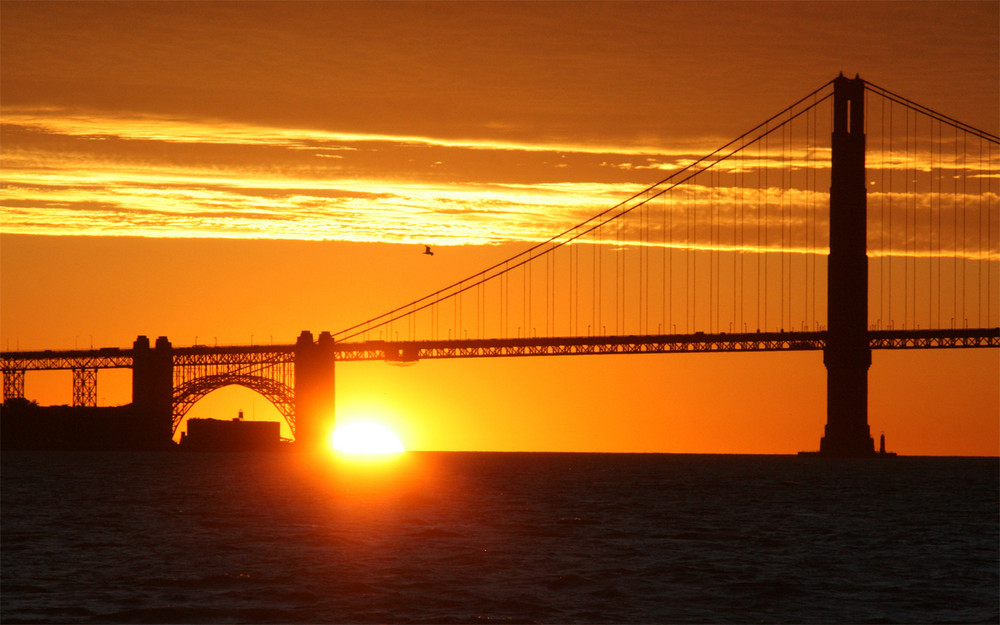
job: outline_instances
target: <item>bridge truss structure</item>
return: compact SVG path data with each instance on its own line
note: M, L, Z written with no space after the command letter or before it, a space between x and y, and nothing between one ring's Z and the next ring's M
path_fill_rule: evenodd
M238 385L255 391L270 401L286 421L294 436L296 427L295 412L294 348L290 346L206 347L191 347L175 349L173 356L173 417L172 430L176 432L188 411L202 398L212 391L231 385Z
M577 337L408 341L361 341L336 343L334 351L336 361L383 361L390 364L414 363L422 359L677 353L719 353L823 350L827 343L827 333L823 331L797 331L791 332L717 333ZM274 404L295 434L295 345L270 346L180 347L173 349L173 430L177 429L190 409L209 392L231 385L238 385L254 390ZM130 369L133 365L132 349L106 348L99 350L0 352L4 400L24 397L24 379L26 371L73 370L74 406L96 406L96 372L101 369ZM872 330L868 333L870 349L883 350L950 348L1000 348L1000 328L945 330Z
M177 429L192 406L210 392L232 385L242 386L257 392L271 402L287 422L291 431L295 433L294 358L293 346L229 346L219 347L195 346L172 349L173 371L173 432ZM124 348L104 348L97 350L84 350L7 352L0 354L0 368L3 374L3 399L24 398L24 374L28 371L71 370L73 375L73 406L97 407L97 371L103 369L131 369L133 365L133 350Z

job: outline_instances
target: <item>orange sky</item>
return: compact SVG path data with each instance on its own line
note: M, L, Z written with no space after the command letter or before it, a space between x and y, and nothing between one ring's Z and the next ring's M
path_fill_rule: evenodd
M302 329L335 331L462 278L610 205L747 130L844 70L995 135L1000 98L1000 10L996 3L404 3L1 3L0 12L0 343L5 350L130 345L137 334L168 335L175 344L291 343ZM380 363L342 363L338 369L338 418L375 414L398 432L408 448L781 453L817 448L824 421L825 372L820 353L556 358L425 362L401 369ZM1000 357L995 350L876 352L870 375L870 428L886 432L890 448L908 454L1000 454ZM226 389L204 399L189 416L232 416L239 407L254 418L278 418L272 407L249 391ZM69 374L28 374L26 394L45 403L69 402ZM120 374L101 374L98 394L106 405L127 401L129 387ZM432 260L418 254L424 241L439 250Z

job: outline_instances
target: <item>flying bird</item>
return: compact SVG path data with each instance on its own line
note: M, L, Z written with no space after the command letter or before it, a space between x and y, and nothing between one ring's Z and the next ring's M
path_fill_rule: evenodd
M425 250L423 254L432 256L435 254L434 253L428 245L425 245Z

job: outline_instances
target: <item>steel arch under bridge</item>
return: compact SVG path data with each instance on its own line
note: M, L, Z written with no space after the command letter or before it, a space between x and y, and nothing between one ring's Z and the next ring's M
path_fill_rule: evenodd
M238 385L257 392L271 402L283 416L294 437L296 430L295 411L294 352L288 346L276 347L248 347L227 349L189 348L175 351L173 358L173 384L172 433L176 433L185 416L194 404L212 391L232 385Z

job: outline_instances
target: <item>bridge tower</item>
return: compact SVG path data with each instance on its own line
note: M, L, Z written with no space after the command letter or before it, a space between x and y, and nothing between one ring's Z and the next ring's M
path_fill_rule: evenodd
M133 344L132 391L133 395L132 404L142 428L144 445L153 448L166 447L172 438L173 396L173 353L171 344L165 335L160 337L155 341L155 347L151 348L149 339L145 336L139 336Z
M820 456L874 456L874 442L871 436L867 416L868 394L868 372L871 362L871 351L867 336L868 308L867 220L864 121L864 81L859 78L847 79L842 75L834 81L834 121L832 137L831 182L829 203L830 225L828 267L828 339L824 354L824 363L827 369L827 422L820 446Z
M325 449L334 425L335 411L335 361L334 340L329 332L322 332L315 343L311 331L302 331L295 344L295 404L296 444L300 450L313 451Z

